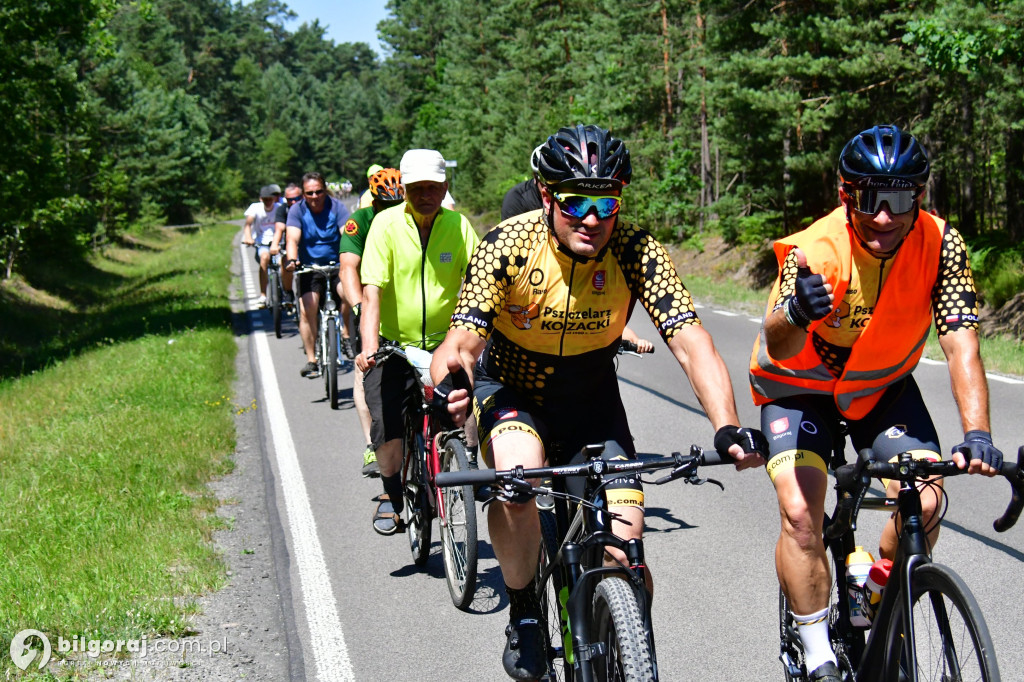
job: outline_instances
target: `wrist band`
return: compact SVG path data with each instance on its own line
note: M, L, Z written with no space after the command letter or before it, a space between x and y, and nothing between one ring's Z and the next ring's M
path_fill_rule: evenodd
M795 305L795 298L790 298L783 307L784 312L787 322L791 325L802 329L806 331L808 325L801 325L795 320L791 310L791 305Z

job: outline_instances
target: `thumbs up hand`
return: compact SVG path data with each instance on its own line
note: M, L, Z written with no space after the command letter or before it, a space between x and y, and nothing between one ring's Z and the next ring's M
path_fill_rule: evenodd
M806 329L811 321L822 319L832 311L833 307L832 285L826 282L821 274L813 274L807 264L806 255L798 247L792 251L797 261L797 275L794 294L787 303L786 313L789 321L797 326Z

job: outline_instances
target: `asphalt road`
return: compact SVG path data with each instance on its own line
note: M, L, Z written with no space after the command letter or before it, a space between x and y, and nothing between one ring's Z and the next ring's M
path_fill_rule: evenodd
M347 680L503 680L500 660L507 601L485 527L480 531L480 584L470 614L455 609L448 598L436 528L432 554L424 570L413 566L405 536L384 538L372 532L370 520L381 483L359 476L364 442L351 401L352 372L341 375L343 408L333 412L324 397L323 382L299 377L304 360L296 327L287 321L283 339L275 339L267 311L251 311L249 344L262 429L268 495L279 588L292 644L288 653L292 679ZM771 485L763 470L741 472L720 466L706 471L726 486L687 486L679 482L647 489L646 551L656 579L654 618L662 680L781 680L777 632L777 585L772 560L779 519ZM1009 501L1009 488L1002 479L960 477L947 482L950 506L934 559L955 568L966 579L985 613L1005 680L1024 680L1024 654L1015 635L1019 632L1024 551L1024 527L997 535L990 525ZM714 435L684 376L662 343L653 356L620 360L621 388L639 451L668 453L696 443L709 446ZM729 366L743 424L759 423L746 383L747 358L760 321L704 307L698 312ZM927 362L915 372L946 448L960 441L962 433L944 365ZM993 433L1007 455L1024 442L1024 421L1021 416L1024 382L991 381ZM859 527L866 546L873 549L883 520L865 511ZM245 258L250 310L256 298L251 258ZM654 329L646 318L631 322L640 334L655 339Z

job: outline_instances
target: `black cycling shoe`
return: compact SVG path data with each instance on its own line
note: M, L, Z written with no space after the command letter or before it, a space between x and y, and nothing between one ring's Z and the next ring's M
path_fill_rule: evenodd
M836 664L830 661L818 667L809 675L808 679L812 682L843 682L843 678Z
M541 624L538 619L522 619L515 623L511 623L507 626L505 631L507 639L502 661L505 672L514 680L536 680L543 676L547 671L545 650Z

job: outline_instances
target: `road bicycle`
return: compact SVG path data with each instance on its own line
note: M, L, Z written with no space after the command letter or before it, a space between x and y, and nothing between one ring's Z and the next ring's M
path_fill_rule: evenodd
M318 337L316 349L316 359L319 375L324 378L325 393L332 409L338 409L339 403L337 378L340 365L341 350L340 335L341 318L338 303L333 296L331 283L340 271L339 264L332 262L326 265L307 265L297 271L296 275L311 272L326 279L325 293L321 297L318 315Z
M857 461L835 469L836 507L831 517L826 516L823 537L834 563L829 622L830 639L845 682L955 682L974 680L997 682L1000 678L993 645L980 608L964 581L950 568L931 561L923 519L919 485L929 487L928 477L947 477L967 473L951 461L914 460L909 453L902 453L895 462L875 462L870 448L859 451ZM896 513L902 521L899 544L887 582L869 628L857 627L850 622L851 605L845 578L845 559L856 548L855 533L858 514L862 508ZM784 594L780 591L780 656L787 682L806 682L808 673L803 659L803 646ZM1020 465L1024 455L1024 445L1018 451L1018 462L1004 462L1000 473L1013 485L1012 499L1004 515L993 524L996 531L1004 532L1014 525L1024 505L1024 474ZM897 499L866 497L872 478L902 481ZM943 490L931 483L932 491Z
M649 483L660 485L679 479L695 485L711 482L723 488L720 482L698 476L699 467L734 462L694 445L686 455L675 452L671 456L641 455L636 459L612 459L623 452L614 440L586 446L569 465L528 469L482 470L443 474L437 476L437 486L492 486L497 499L508 499L514 496L548 494L555 498L555 511L539 511L542 535L535 585L543 608L547 644L548 672L542 679L548 682L607 682L615 679L627 682L648 682L659 679L651 614L651 601L645 586L645 563L642 539L624 540L610 531L614 514L608 511L606 488L613 474L646 472L671 468L671 473ZM627 563L606 564L606 547L619 548L627 558ZM566 491L566 480L586 476L582 497ZM531 485L530 479L552 478L552 487Z
M404 494L403 517L415 566L424 566L430 554L433 518L438 520L446 579L451 599L457 608L467 610L474 598L476 588L478 535L474 488L470 485L441 488L435 484L436 477L444 472L466 472L471 466L467 453L464 430L450 428L446 402L435 403L429 372L431 354L414 346L403 346L387 342L373 355L379 368L385 361L404 361L414 368L418 388L407 397L403 449L402 479Z

